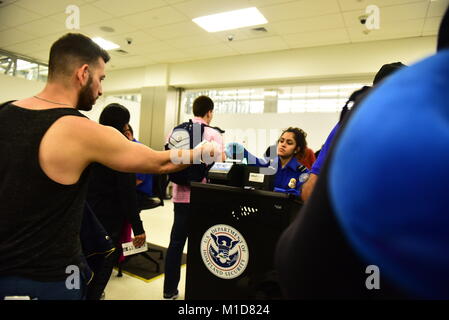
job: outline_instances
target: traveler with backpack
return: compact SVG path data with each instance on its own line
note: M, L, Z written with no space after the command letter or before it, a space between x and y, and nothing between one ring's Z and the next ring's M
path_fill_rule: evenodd
M188 219L190 215L190 181L203 181L208 167L204 164L191 165L187 170L180 171L177 175L169 175L170 179L173 183L174 221L171 232L170 239L170 243L167 251L165 263L164 294L164 299L176 299L179 293L177 288L180 277L181 260L184 246L188 236L187 231ZM222 161L224 161L224 152L223 139L221 135L224 132L218 128L214 128L209 126L213 117L214 102L208 96L199 96L193 103L193 113L195 117L190 121L175 127L167 142L166 149L190 149L195 147L202 141L207 141L217 143L222 153Z

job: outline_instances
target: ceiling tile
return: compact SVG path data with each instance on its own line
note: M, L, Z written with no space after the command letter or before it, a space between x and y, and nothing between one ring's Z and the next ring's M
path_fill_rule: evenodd
M342 15L340 14L334 14L332 15L321 16L310 18L299 19L291 20L287 20L278 22L274 22L271 24L272 28L280 35L298 33L309 31L316 31L330 29L337 29L345 27Z
M0 32L0 38L2 43L2 47L7 47L11 45L34 39L35 38L31 35L13 28Z
M238 41L266 37L277 35L275 32L271 32L268 28L268 32L264 33L265 32L256 32L251 29L252 28L243 28L218 32L211 33L212 36L220 42L227 43L233 41ZM229 41L229 37L233 37L231 41ZM267 27L269 25L264 25L264 27Z
M93 6L88 4L80 6L80 27L82 28L92 24L98 23L107 20L111 20L112 16ZM64 26L66 25L66 22L69 15L64 12L49 16L49 20L50 19Z
M205 35L197 35L185 37L175 38L177 39L172 39L168 42L174 47L180 49L188 48L191 47L204 46L213 44L217 44L219 41L213 37L208 34L203 34Z
M366 34L364 32L365 28L359 27L348 28L348 31L351 38L351 41L355 42L372 41L392 39L396 39L408 37L416 37L421 36L424 25L424 19L418 19L416 20L410 20L394 22L394 23L383 24L381 28L377 30L373 30Z
M185 22L177 23L165 26L158 27L154 28L145 29L145 31L153 36L158 39L162 40L166 40L185 36L189 36L201 34L207 34L207 32L198 26L198 25L191 21L187 21Z
M127 68L148 65L153 64L157 61L155 61L145 56L119 56L113 53L111 53L111 65L114 69L123 68Z
M170 5L179 3L187 1L188 0L165 0L166 3Z
M277 5L263 7L259 9L269 22L275 22L285 20L289 20L299 18L310 17L331 14L339 13L340 9L338 5L337 0L304 0L300 1L295 1Z
M75 5L79 7L84 4L86 3L81 0L57 0L59 1L51 0L19 0L16 5L39 14L43 16L47 16L52 15L58 13L65 13L66 9L69 5Z
M43 63L48 64L49 55L49 51L47 50L43 50L45 51L35 52L34 52L32 56L29 57L32 57L38 61Z
M284 3L286 2L290 2L293 0L248 0L249 4L258 8L265 6L267 6Z
M175 48L168 42L163 41L155 39L142 44L138 44L134 45L130 52L137 52L144 55L149 54L163 52L167 52L172 50L176 51L180 50Z
M334 44L349 43L350 41L348 34L344 28L339 29L308 32L299 33L295 34L291 34L283 36L284 40L291 48L296 48L312 46L317 46Z
M235 50L242 54L258 52L273 51L280 50L284 50L289 48L282 38L278 36L273 36L271 37L262 38L258 39L254 39L239 41L234 41L228 44L230 47Z
M66 29L66 20L68 16L64 10L69 3L80 6L81 29L73 31L85 33L90 36L100 36L117 43L130 54L123 56L112 53L114 63L118 66L134 66L151 63L170 63L224 56L280 50L303 47L344 43L352 41L370 41L427 35L435 35L439 27L441 17L449 0L440 0L433 2L429 0L218 0L132 0L125 2L117 0L3 0L11 3L0 5L0 48L43 60L48 59L48 52L51 45L56 39L71 30ZM203 15L244 8L257 6L270 22L263 25L269 32L254 32L252 27L213 33L208 33L193 23L190 19ZM369 3L381 6L381 29L373 31L368 35L363 34L364 27L357 20ZM115 28L113 34L100 30L101 25ZM230 34L234 37L234 41L227 41ZM126 38L132 38L132 45L128 44Z
M5 7L2 7L0 11L0 20L3 25L10 27L14 27L41 18L42 16L31 11L22 8L15 5L16 4L12 4Z
M2 31L10 28L12 28L1 23L1 20L0 22L0 31Z
M188 54L198 59L203 59L217 57L233 55L239 54L238 53L227 45L225 44L219 44L217 45L213 45L198 47L186 48L185 51Z
M376 5L379 7L383 7L399 5L411 3L415 3L420 2L429 3L430 0L338 0L342 11L350 11L357 10L364 11L360 13L364 13L365 9L370 5Z
M140 49L155 41L160 41L140 30L136 31L130 32L118 35L112 35L107 37L107 39L121 46L121 49L130 52L134 54L138 54ZM127 43L130 38L131 40L131 44Z
M13 3L19 1L17 0L4 0L0 2L0 8L5 7Z
M135 0L127 1L125 5L124 0L99 0L92 4L102 10L116 17L128 15L138 13L152 9L163 7L167 5L166 1L160 0Z
M65 31L65 26L61 24L51 20L44 18L41 19L32 21L33 22L26 23L16 27L16 29L30 34L36 37L43 37L53 33Z
M143 29L144 28L156 27L171 24L180 22L188 20L184 15L174 9L170 7L163 7L156 9L147 11L136 14L130 15L122 18L123 20L131 25L136 26Z
M137 30L137 27L130 25L119 18L113 18L115 19L104 20L104 21L88 25L89 26L82 26L80 32L93 36L98 36L106 38L115 37L115 36L135 31ZM107 32L100 29L104 26L114 28L114 32Z
M416 3L380 8L380 29L385 24L400 21L416 19L425 18L428 4L429 3L421 2ZM343 12L344 21L347 27L351 27L360 26L359 16L365 13L364 12L356 11Z

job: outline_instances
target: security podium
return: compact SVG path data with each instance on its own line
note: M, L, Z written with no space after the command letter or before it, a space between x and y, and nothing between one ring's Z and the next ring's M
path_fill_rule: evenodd
M189 300L268 299L282 299L281 293L277 280L277 274L274 268L274 255L277 242L281 234L301 208L302 202L297 198L291 195L281 193L258 190L249 190L239 187L212 184L192 183L191 194L191 215L188 228L189 232L186 281L185 298Z

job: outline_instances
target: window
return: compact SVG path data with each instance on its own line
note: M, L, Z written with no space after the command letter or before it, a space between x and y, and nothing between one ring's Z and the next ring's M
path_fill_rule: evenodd
M318 112L339 112L342 108L351 94L356 90L368 84L364 83L353 83L351 84L317 85L308 85L279 88L278 103L278 113Z
M187 90L183 93L182 108L186 115L192 115L192 103L198 96L203 95L209 96L214 102L214 113L231 114L240 114L277 113L334 112L339 112L342 108L351 94L365 85L370 85L366 82L358 83L322 84L273 87L265 88L251 88L217 89Z
M10 53L4 51L0 51L0 72L7 75L23 78L29 80L42 81L46 82L48 75L48 66L44 64L24 58L20 58Z
M192 106L194 101L198 96L205 95L211 98L214 102L214 113L240 113L238 114L247 113L263 113L264 109L264 100L263 89L214 89L208 90L204 90L186 91L183 96L183 100L184 112L187 114L192 114Z

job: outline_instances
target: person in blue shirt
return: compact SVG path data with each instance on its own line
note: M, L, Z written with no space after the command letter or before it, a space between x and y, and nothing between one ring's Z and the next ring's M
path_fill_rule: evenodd
M266 151L263 159L257 158L246 150L243 146L237 143L231 143L227 145L226 152L228 157L232 158L236 156L246 158L249 165L254 165L260 167L267 167L267 172L271 171L275 176L274 187L273 191L293 194L297 196L301 196L301 187L308 178L309 174L307 168L296 159L297 154L302 155L305 153L307 145L306 138L307 135L302 129L290 127L283 131L276 146L271 146ZM276 148L277 156L270 156L270 152Z
M137 203L138 207L139 211L140 211L151 206L153 201L150 197L154 196L153 195L153 174L136 173L136 181ZM125 128L124 134L129 140L138 143L142 143L134 138L132 126L128 124Z

